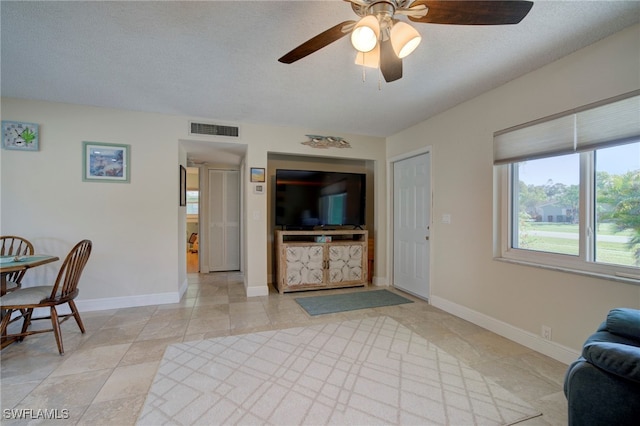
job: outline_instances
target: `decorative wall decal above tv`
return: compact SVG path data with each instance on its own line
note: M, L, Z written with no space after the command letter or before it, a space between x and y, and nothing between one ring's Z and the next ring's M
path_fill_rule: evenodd
M300 143L314 148L327 149L331 147L340 148L351 148L351 145L347 141L340 137L332 136L306 135L310 140Z

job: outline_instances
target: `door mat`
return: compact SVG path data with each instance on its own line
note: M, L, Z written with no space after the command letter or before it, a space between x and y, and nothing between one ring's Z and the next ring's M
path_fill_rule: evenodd
M311 316L348 311L402 304L413 303L412 301L387 290L377 290L373 291L365 291L323 296L304 297L296 298L296 302Z

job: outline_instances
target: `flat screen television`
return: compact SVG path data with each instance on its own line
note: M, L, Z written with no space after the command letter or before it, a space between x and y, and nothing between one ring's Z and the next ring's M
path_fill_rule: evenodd
M316 227L349 226L359 227L365 224L366 175L357 173L332 172L277 169L276 174L275 207L275 221L277 226L281 226L287 229L312 229Z

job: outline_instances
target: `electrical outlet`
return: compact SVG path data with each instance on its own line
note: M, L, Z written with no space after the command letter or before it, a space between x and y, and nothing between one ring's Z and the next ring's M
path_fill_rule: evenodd
M551 341L552 339L552 331L551 327L544 325L542 325L541 331L541 335L543 338L543 339Z

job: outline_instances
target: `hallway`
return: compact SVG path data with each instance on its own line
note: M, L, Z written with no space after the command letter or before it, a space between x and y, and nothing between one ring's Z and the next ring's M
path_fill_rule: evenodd
M187 251L187 273L190 274L194 273L198 273L198 258L199 254L198 252L192 253L194 252Z

